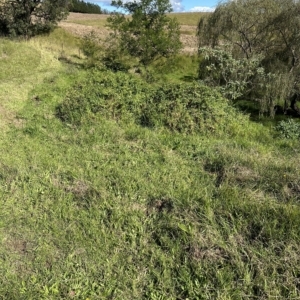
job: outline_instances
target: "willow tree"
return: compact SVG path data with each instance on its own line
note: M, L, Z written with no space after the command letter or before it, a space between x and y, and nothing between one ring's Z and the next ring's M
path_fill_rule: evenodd
M300 91L299 80L300 70L300 2L293 0L237 0L224 2L219 4L214 12L199 21L198 28L199 48L207 46L214 48L224 48L224 44L229 49L233 58L251 60L256 59L260 59L260 67L264 68L266 83L269 87L270 93L276 99L276 92L280 93L280 97L287 98L289 95ZM264 91L260 88L260 94ZM285 89L285 95L281 92Z

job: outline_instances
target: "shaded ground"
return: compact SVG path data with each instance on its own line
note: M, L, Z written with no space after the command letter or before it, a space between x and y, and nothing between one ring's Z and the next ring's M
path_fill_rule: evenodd
M60 23L60 27L64 28L69 32L77 36L83 37L92 31L94 31L99 38L104 38L108 36L109 30L105 26L107 15L89 14L74 13L70 13L70 14L67 20ZM197 52L196 26L186 25L181 25L181 41L183 44L183 52L192 53Z

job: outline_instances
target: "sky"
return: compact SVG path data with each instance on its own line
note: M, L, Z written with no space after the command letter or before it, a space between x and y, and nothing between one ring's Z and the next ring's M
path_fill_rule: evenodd
M188 12L205 11L205 12L209 11L213 11L215 6L217 5L219 1L217 0L170 0L171 3L173 8L174 12ZM110 6L111 0L89 0L86 2L91 2L97 4L102 8L110 10L110 11L115 9Z

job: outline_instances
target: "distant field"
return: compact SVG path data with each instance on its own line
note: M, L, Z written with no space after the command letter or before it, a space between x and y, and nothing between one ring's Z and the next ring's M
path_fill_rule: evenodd
M66 30L74 35L79 36L84 36L93 30L100 38L104 38L108 35L109 31L105 26L108 15L90 14L74 13L70 13L67 20L60 23L60 26ZM199 20L205 13L173 13L169 15L177 18L181 27L181 42L183 43L184 49L183 51L187 53L195 53L197 49L196 27Z
M66 21L64 22L90 26L94 26L99 28L103 28L106 24L106 21L108 17L108 15L91 14L75 13L70 13Z
M209 13L198 12L194 12L196 13L173 13L169 15L174 16L178 19L180 25L184 25L197 26L197 24L201 17Z
M90 26L95 26L99 28L104 27L106 23L106 21L109 16L109 15L90 14L74 13L70 13L70 14L66 22L71 23ZM207 13L204 13L198 12L196 13L173 13L169 15L172 17L176 17L178 20L180 25L184 25L197 26L197 24L200 18Z

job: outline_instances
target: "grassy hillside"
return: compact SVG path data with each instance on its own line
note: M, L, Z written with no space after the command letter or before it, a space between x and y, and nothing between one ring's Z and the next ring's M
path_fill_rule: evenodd
M70 13L70 14L66 22L70 23L74 23L82 25L95 26L93 27L103 28L106 24L106 19L110 16L108 15L91 14L75 13ZM194 13L172 13L168 15L171 17L175 17L178 21L180 25L184 25L197 26L197 24L200 18L207 13L202 13L196 12Z
M172 13L168 16L175 17L178 21L181 26L182 25L197 26L200 18L204 16L209 13L195 12L193 13Z
M78 50L78 39L59 29L50 36L19 43L1 40L0 53L0 100L1 122L0 197L1 201L0 222L0 299L243 299L298 299L300 295L300 210L299 141L280 139L273 128L249 121L248 117L231 108L224 98L213 91L201 89L194 94L190 94L183 74L177 74L176 83L152 86L133 75L87 70L81 67L83 59Z

